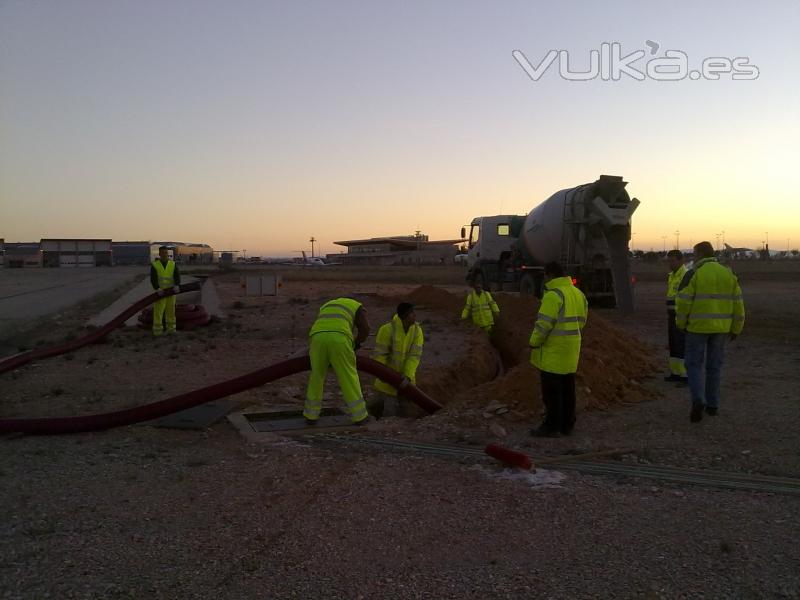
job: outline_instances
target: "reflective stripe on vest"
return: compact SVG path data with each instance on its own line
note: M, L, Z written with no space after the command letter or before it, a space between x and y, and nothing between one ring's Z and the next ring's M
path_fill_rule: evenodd
M318 316L309 333L309 336L322 332L333 332L342 333L352 340L356 313L361 306L360 302L347 298L338 298L328 302L321 307Z
M392 321L392 340L389 355L388 365L395 371L402 372L403 368L408 357L412 356L412 348L414 356L421 356L422 346L412 343L416 340L419 327L416 323L412 324L407 333L403 327L402 321L396 314ZM408 344L408 348L405 347L407 342L412 342Z
M693 333L741 333L744 321L744 304L737 278L728 268L720 264L713 258L705 258L698 262L694 268L688 272L676 297L676 323L678 327Z
M494 321L493 314L493 305L497 305L489 292L483 291L479 296L474 290L470 292L467 301L467 305L464 312L470 312L473 323L480 327L484 327L492 325Z
M167 263L165 267L160 260L156 260L152 263L156 271L159 287L161 289L168 289L174 287L174 277L175 265L174 261L170 260Z
M414 322L406 332L401 319L395 314L391 323L383 325L379 330L376 341L374 357L394 370L409 378L412 384L415 383L415 377L416 369L421 358L423 346L423 338L420 326ZM393 396L397 394L397 390L393 387L380 379L376 379L374 385L377 390ZM390 328L389 344L385 343L387 328Z
M531 337L531 363L543 371L560 374L575 373L578 364L582 336L581 329L586 322L587 310L586 297L571 282L568 277L554 279L548 283Z
M682 281L687 271L686 265L681 264L675 271L671 271L668 275L667 282L666 305L671 308L675 306L675 297Z

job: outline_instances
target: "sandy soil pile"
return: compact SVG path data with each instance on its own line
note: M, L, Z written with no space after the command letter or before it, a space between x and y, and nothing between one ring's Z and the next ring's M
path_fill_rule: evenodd
M422 389L447 406L446 413L453 416L490 406L501 406L509 409L508 417L527 420L541 412L539 372L529 364L529 340L539 305L538 299L495 293L494 297L502 310L491 337L496 353L485 343L487 338L476 330L475 343L470 352L450 368L440 371L434 381L420 381ZM643 389L640 382L658 370L657 362L644 344L618 329L591 311L584 334L581 359L577 376L578 410L607 408L612 405L639 401L650 394ZM450 313L454 321L459 320L464 298L434 286L421 286L406 296L417 305ZM487 382L493 371L498 352L506 368L505 374ZM480 378L486 383L477 386L464 384Z

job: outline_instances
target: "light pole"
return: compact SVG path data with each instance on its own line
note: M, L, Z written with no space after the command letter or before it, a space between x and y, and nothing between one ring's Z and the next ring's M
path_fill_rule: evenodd
M680 250L679 236L680 234L679 230L677 230L675 231L676 241L676 249L679 250Z
M662 252L666 253L666 242L667 236L662 236Z
M717 233L716 236L716 247L718 253L720 250L720 239L721 233Z
M768 239L768 232L765 232L765 250L768 251L769 240Z
M311 248L311 253L312 259L315 255L314 244L316 241L316 240L313 236L310 238Z

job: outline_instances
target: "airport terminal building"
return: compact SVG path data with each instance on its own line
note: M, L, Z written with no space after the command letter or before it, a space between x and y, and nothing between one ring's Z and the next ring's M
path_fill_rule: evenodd
M177 263L190 265L210 264L214 262L214 251L209 245L196 243L137 241L114 242L110 239L62 238L45 238L37 242L5 242L0 238L0 267L11 268L24 268L39 267L60 268L139 265L149 265L158 255L158 248L163 245L170 247L170 255Z
M341 254L327 254L328 261L351 265L376 265L380 266L401 265L435 265L452 264L457 251L457 245L464 240L442 240L430 241L427 235L419 234L409 236L395 236L333 242L347 248L347 253Z

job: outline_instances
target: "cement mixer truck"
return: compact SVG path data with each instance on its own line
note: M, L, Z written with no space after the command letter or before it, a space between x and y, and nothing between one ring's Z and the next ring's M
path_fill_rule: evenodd
M616 307L626 311L634 309L628 245L631 235L631 216L640 202L635 198L631 199L624 187L628 184L618 176L601 175L597 181L557 192L529 212L526 216L502 215L476 217L471 221L468 240L468 279L481 281L485 288L519 292L526 295L542 295L543 266L551 261L559 261L593 305ZM462 239L467 237L465 226L461 232Z

